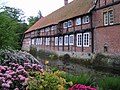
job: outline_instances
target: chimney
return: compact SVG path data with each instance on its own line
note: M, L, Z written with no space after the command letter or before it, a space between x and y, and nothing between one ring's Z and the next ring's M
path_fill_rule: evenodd
M64 0L64 5L67 5L68 4L68 0Z

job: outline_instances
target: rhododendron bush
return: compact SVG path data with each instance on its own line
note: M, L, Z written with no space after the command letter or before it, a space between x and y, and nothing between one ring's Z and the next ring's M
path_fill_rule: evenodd
M24 63L24 66L18 64L12 63L11 62L10 66L1 66L0 64L0 89L5 90L24 90L26 89L26 85L28 80L28 75L27 70L32 71L32 70L42 72L43 70L41 66L36 64L34 64Z

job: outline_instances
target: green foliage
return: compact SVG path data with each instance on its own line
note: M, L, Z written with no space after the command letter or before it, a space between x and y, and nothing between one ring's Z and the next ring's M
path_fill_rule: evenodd
M105 77L98 81L98 84L101 89L106 90L110 90L108 89L115 90L120 90L120 82L119 84L120 80L120 77L118 76L114 77Z
M37 17L30 16L28 19L29 25L28 26L29 28L39 20L39 18Z
M29 53L33 55L35 57L39 56L38 55L37 48L35 47L31 47Z
M54 72L45 72L42 74L41 74L37 72L31 72L28 74L32 77L29 77L28 85L27 89L30 90L64 90L65 89L65 85L67 84L71 84L68 82L66 82L66 80L58 75L64 72L56 71L56 72L52 73Z
M0 48L8 48L9 47L14 48L19 46L17 44L19 43L17 41L18 37L16 33L15 33L17 26L16 21L14 21L8 16L6 16L8 15L4 13L0 13Z
M23 19L23 14L22 10L9 7L5 7L7 6L3 7L2 8L2 9L0 13L0 50L1 48L4 49L10 47L14 49L20 49L21 41L22 37L22 33L26 30L23 29L27 29L27 24L21 22L25 21Z
M86 85L90 86L88 85L93 86L97 85L96 84L95 79L92 77L93 76L86 73L82 73L78 75L67 74L64 76L63 77L67 80L65 81L69 81L67 82L71 81L75 84L80 84Z

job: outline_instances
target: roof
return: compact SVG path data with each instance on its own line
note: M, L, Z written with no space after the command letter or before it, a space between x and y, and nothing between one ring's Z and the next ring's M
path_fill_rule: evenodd
M25 33L29 32L33 30L39 29L45 27L46 27L53 24L57 24L62 21L72 18L78 16L89 13L90 8L92 8L93 4L93 0L73 0L72 2L64 6L48 15L47 16L40 19L32 26L28 29Z

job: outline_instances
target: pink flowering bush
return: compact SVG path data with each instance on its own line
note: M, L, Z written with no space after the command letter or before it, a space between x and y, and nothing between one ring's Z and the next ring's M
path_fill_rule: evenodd
M80 84L76 84L70 88L68 89L71 90L98 90L95 88L90 87L92 86L87 86Z
M34 70L42 72L43 70L41 66L36 64L34 65L35 64L31 65L26 65L24 63L24 66L18 64L12 63L11 63L9 67L7 66L1 66L0 64L0 90L2 89L3 90L25 90L26 88L27 83L28 79L28 75L26 66L29 67L30 66L30 69L28 70L32 69L30 70L34 69Z

